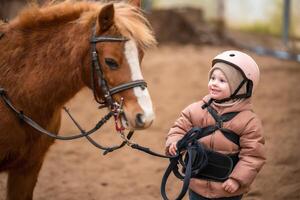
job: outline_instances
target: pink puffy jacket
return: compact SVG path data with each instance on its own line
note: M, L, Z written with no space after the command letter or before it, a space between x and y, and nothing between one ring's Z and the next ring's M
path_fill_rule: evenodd
M223 183L192 178L190 182L190 189L203 196L209 198L215 198L235 196L243 194L249 190L249 187L264 164L265 163L264 140L262 133L262 127L260 119L257 116L252 110L250 99L246 99L231 106L225 107L212 104L211 105L218 113L220 115L230 112L241 112L228 122L224 122L223 127L231 130L240 136L240 147L229 140L218 130L208 136L201 138L200 141L205 147L224 154L239 153L239 160L229 177L238 181L241 186L235 193L228 193L222 188L222 184ZM203 100L190 105L183 110L180 116L175 122L174 126L170 130L167 137L166 146L168 148L172 142L180 140L186 132L195 126L204 127L216 124L210 113L206 109L202 109L202 105L209 100L209 96L205 96Z

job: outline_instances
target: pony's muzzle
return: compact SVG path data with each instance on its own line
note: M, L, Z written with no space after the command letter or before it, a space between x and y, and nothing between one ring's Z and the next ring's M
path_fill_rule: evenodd
M138 129L145 129L151 126L154 120L155 116L153 112L138 112L135 116L135 127Z
M122 122L123 126L129 129L137 130L140 129L145 129L149 127L152 123L154 119L154 114L149 116L145 114L142 112L138 112L134 114L135 113L127 113L127 115L125 114L126 112L122 115Z

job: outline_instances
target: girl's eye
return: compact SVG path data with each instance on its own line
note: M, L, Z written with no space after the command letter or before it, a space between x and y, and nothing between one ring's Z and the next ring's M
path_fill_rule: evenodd
M215 80L215 77L211 76L211 80Z
M226 79L222 78L220 78L220 82L222 83L226 83L228 81Z
M113 70L114 70L118 69L119 65L118 64L114 59L110 58L105 58L105 62L108 67Z

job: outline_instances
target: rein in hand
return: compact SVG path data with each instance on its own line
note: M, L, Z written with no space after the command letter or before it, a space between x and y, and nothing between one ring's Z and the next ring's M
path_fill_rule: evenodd
M143 152L153 156L170 159L170 164L165 173L162 180L161 187L161 193L164 200L168 200L165 189L166 187L167 180L171 172L173 171L177 178L183 181L183 186L181 191L179 195L176 199L177 200L181 199L185 194L187 190L191 176L192 163L190 158L186 166L186 170L187 168L185 175L179 174L177 164L182 162L184 154L179 152L185 151L187 154L192 155L188 146L191 139L194 139L194 135L180 142L185 144L179 146L177 154L173 156L164 155L153 151L149 148L140 145L131 141L134 131L132 130L126 135L124 132L125 128L123 127L122 122L119 126L120 115L123 111L122 109L123 103L122 99L120 104L115 102L109 113L104 116L95 126L95 127L88 131L85 131L74 118L66 107L63 108L77 128L79 129L80 133L75 135L67 136L61 136L50 132L43 128L38 124L26 115L21 111L14 107L3 88L0 88L0 96L4 102L17 116L21 122L24 122L39 132L45 134L50 137L55 139L64 140L71 140L80 138L84 137L94 146L104 151L103 155L107 154L123 147L126 145L132 148ZM91 134L95 132L103 126L111 117L114 117L115 123L115 128L124 142L116 146L108 147L103 146L90 137ZM98 109L104 108L103 106Z
M17 116L21 122L24 122L39 132L45 134L50 137L55 139L62 140L72 140L84 137L93 145L99 149L104 150L103 154L105 155L108 153L118 149L126 145L131 147L131 148L139 150L148 153L148 154L164 158L172 158L175 156L168 156L156 153L150 150L149 148L141 146L131 141L130 140L133 135L134 131L130 130L127 136L124 131L125 129L122 124L119 124L120 116L123 112L123 98L119 105L116 101L113 106L107 114L99 120L93 128L87 131L84 130L74 118L66 107L63 107L64 110L68 115L77 128L78 128L81 133L68 136L63 136L50 132L43 128L37 123L21 111L16 108L8 97L6 91L2 88L0 88L0 96L4 102ZM111 117L114 117L116 131L119 133L123 141L120 145L110 147L106 147L100 144L90 137L91 133L92 134L102 127ZM100 109L105 107L101 106Z

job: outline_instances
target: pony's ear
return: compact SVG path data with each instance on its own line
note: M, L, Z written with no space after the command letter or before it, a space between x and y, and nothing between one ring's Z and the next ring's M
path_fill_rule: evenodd
M98 22L99 32L102 33L106 31L113 25L114 21L114 8L113 4L109 4L105 6L101 9L101 10L98 16Z
M137 7L141 7L141 0L129 0L128 2L132 5Z

